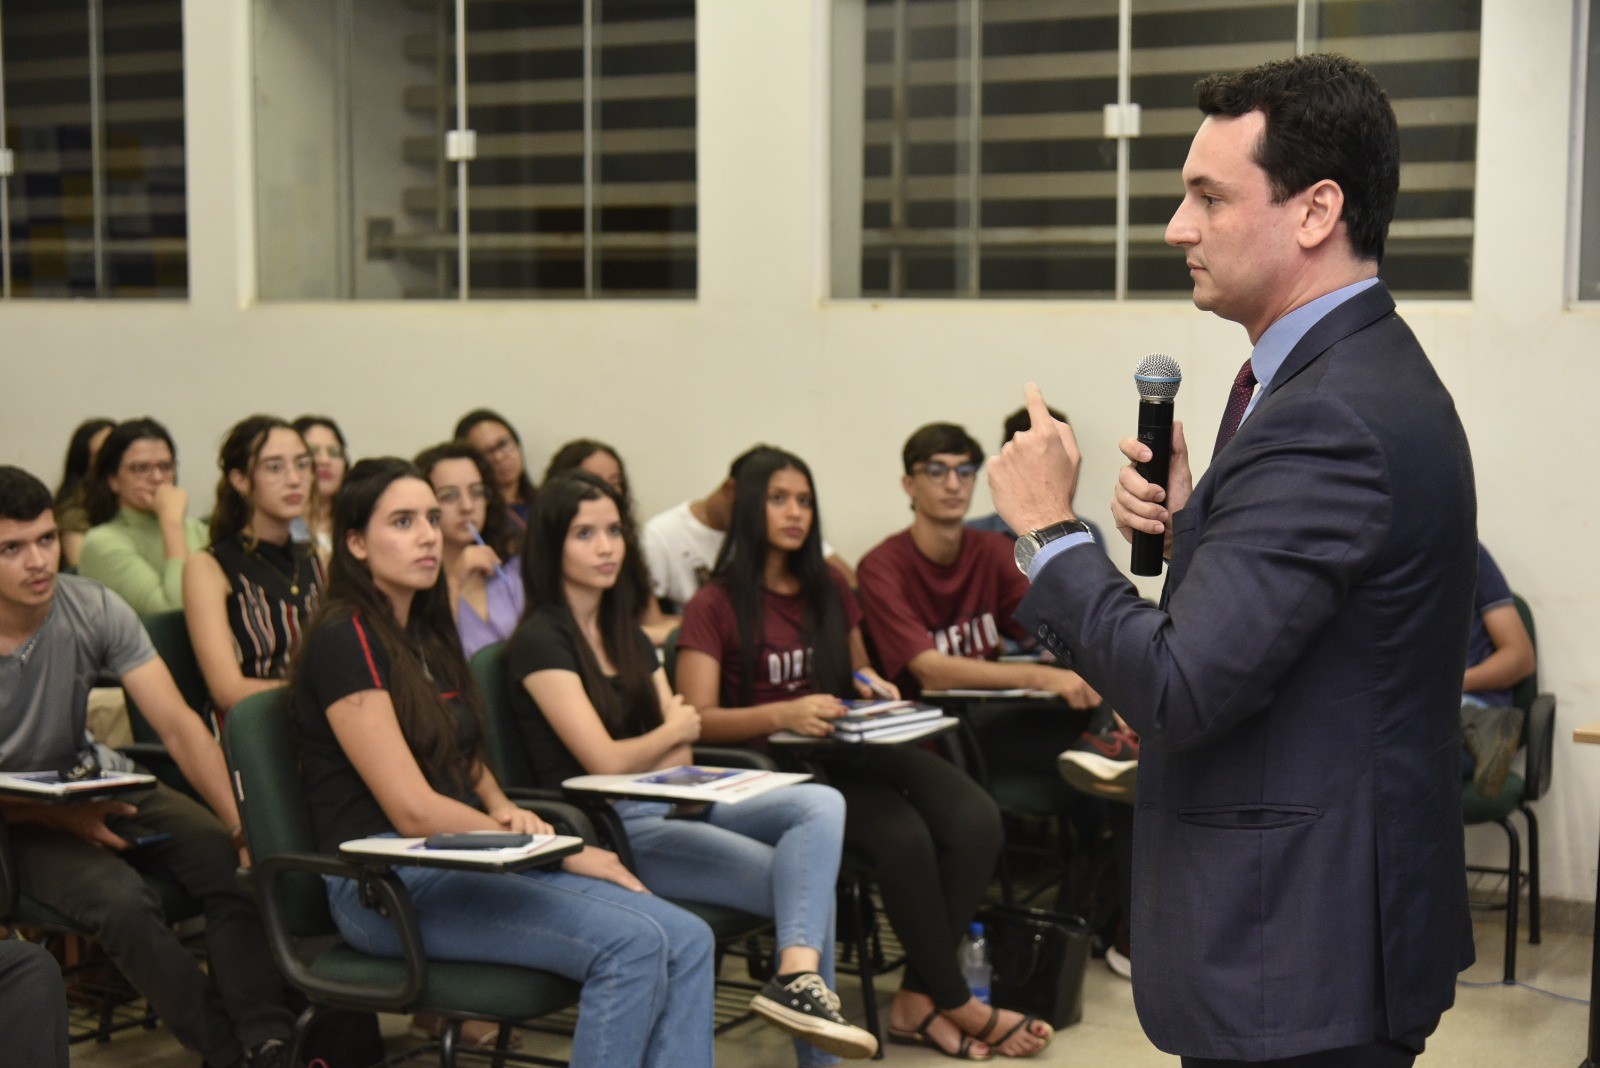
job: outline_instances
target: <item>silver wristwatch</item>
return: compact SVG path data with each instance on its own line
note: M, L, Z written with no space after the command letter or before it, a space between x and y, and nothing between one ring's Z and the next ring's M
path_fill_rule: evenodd
M1074 533L1089 533L1089 527L1081 520L1074 519L1060 522L1038 529L1032 530L1018 538L1015 544L1014 553L1015 562L1024 575L1028 575L1032 561L1040 549L1050 542Z

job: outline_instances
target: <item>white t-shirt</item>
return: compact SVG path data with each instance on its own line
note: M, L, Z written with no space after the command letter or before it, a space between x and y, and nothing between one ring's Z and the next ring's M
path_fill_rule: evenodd
M709 579L726 534L703 523L691 511L689 502L684 502L647 520L642 530L642 549L651 574L653 592L657 597L673 601L679 611ZM824 538L821 546L824 558L833 556L833 551Z

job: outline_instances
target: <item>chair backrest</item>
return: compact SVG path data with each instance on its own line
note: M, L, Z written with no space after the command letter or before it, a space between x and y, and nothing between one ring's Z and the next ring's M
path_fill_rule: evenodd
M1519 682L1512 689L1513 703L1526 714L1530 712L1539 691L1537 662L1531 674ZM1514 603L1521 617L1536 653L1537 651L1537 640L1533 618L1527 602L1519 595L1513 594Z
M232 775L241 821L253 860L289 853L318 853L303 789L292 721L292 692L285 688L255 694L236 705L227 718L224 734L224 748ZM325 889L317 876L294 874L285 876L282 897L291 935L308 937L331 933L335 930L327 905Z
M204 716L211 704L209 692L193 649L182 609L150 614L141 620L156 651L163 661L187 704ZM127 703L131 731L136 742L159 742L160 738L129 696Z
M485 748L489 766L503 788L532 788L539 785L527 753L527 748L511 704L510 684L505 675L504 642L496 642L481 649L471 660L470 667L484 703Z
M1555 694L1539 694L1528 713L1525 725L1526 749L1524 802L1537 800L1546 794L1550 786L1553 757L1554 724L1556 713Z

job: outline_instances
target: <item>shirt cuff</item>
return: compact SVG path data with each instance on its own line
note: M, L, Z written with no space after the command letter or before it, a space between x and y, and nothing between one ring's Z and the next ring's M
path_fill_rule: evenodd
M1030 582L1034 581L1042 569L1059 554L1073 547L1094 543L1093 536L1085 532L1077 532L1049 542L1039 550L1030 563L1028 577Z

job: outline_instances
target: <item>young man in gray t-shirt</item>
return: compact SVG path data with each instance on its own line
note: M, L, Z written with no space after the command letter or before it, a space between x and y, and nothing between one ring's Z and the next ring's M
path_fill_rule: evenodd
M188 707L130 607L91 579L58 575L59 545L49 492L39 480L16 467L0 466L0 771L65 770L92 757L103 767L132 769L132 761L88 740L85 730L87 689L104 674L117 676L211 811L162 784L109 800L55 804L0 800L23 893L85 926L180 1041L203 1055L209 1064L275 1068L285 1062L292 1021L255 906L236 880L238 818L221 750L200 717ZM161 869L204 907L211 983L177 939L129 858L136 852L141 870Z

